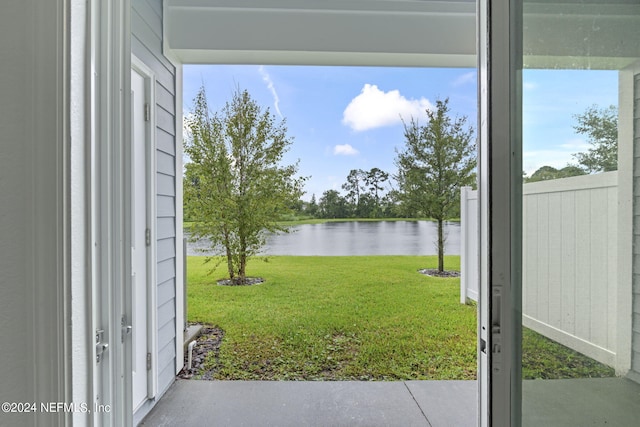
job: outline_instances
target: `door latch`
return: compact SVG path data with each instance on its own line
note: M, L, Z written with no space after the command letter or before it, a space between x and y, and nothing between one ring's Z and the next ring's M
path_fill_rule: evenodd
M96 363L98 363L102 360L104 351L107 351L109 345L103 341L104 330L102 329L98 329L100 330L96 330L95 337L96 347Z
M121 322L121 342L123 342L124 343L126 335L130 334L132 329L132 325L127 324L126 317L122 315Z

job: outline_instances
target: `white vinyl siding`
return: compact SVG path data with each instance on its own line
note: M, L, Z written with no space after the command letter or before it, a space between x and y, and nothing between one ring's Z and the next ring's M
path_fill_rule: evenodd
M156 147L156 247L157 265L156 269L157 303L157 354L153 355L158 367L158 392L161 396L174 380L176 361L176 237L176 123L175 114L176 72L175 68L162 52L162 0L132 0L131 23L131 52L153 71L156 81L154 91L155 104L153 108L156 128L154 132ZM150 409L150 405L144 405L133 418L140 419Z
M634 173L633 192L634 196L633 211L634 218L633 225L633 297L632 338L632 343L631 368L635 373L640 374L640 149L637 148L640 143L640 75L636 75L634 79L634 140L633 144L634 148Z

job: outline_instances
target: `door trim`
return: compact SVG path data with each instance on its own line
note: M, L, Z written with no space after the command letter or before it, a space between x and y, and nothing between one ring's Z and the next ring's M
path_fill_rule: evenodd
M150 231L150 244L147 248L147 346L147 350L151 355L151 368L148 372L147 379L147 399L153 399L157 393L157 339L156 335L157 317L156 264L156 232L157 228L156 209L156 167L155 114L155 75L151 69L142 62L139 58L132 54L131 59L131 68L143 77L145 82L145 101L149 106L149 115L146 121L146 166L146 218L147 226Z
M89 76L87 100L89 113L87 134L90 144L87 162L91 180L89 189L91 250L89 264L91 272L91 293L88 300L91 305L91 328L86 339L89 345L90 362L92 367L91 406L98 405L102 410L91 410L92 425L99 426L115 425L130 426L132 422L131 409L126 399L129 383L126 379L127 368L120 336L120 319L123 312L123 293L127 284L125 268L128 254L125 231L128 207L126 186L128 157L125 152L126 142L129 138L130 120L129 92L130 88L130 0L91 0L87 5L87 36L88 54L86 67ZM101 360L97 363L98 347L96 338L107 345L101 355Z
M486 406L480 405L481 425L506 425L519 426L521 422L521 319L522 176L521 93L522 58L522 0L480 0L478 15L480 74L479 114L481 131L479 155L479 195L481 238L481 305L480 327L486 330L488 367L487 371L488 385L480 389L481 397L487 396Z

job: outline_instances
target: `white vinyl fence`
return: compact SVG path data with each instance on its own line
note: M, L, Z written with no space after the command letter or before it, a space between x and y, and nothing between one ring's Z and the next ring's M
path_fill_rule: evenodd
M614 366L616 355L617 251L618 222L617 217L617 171L527 184L523 187L523 285L522 293L523 325L605 364ZM477 299L478 286L477 193L463 188L461 216L461 264L462 268L461 289L461 301L465 302L467 298Z
M466 304L468 299L477 301L479 293L478 260L479 260L478 253L478 200L477 191L471 189L471 187L462 187L461 192L461 233L460 237L461 269L461 282L460 303Z

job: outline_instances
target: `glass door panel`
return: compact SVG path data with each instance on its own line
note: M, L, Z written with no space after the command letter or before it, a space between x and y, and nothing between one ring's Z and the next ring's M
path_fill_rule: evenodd
M535 2L525 1L522 8L522 114L521 118L523 181L520 194L522 211L521 252L522 354L515 356L522 369L522 424L526 426L637 425L640 415L640 255L640 181L640 151L637 147L640 140L640 74L636 64L640 55L640 5L630 1L589 1L549 2L540 0Z

